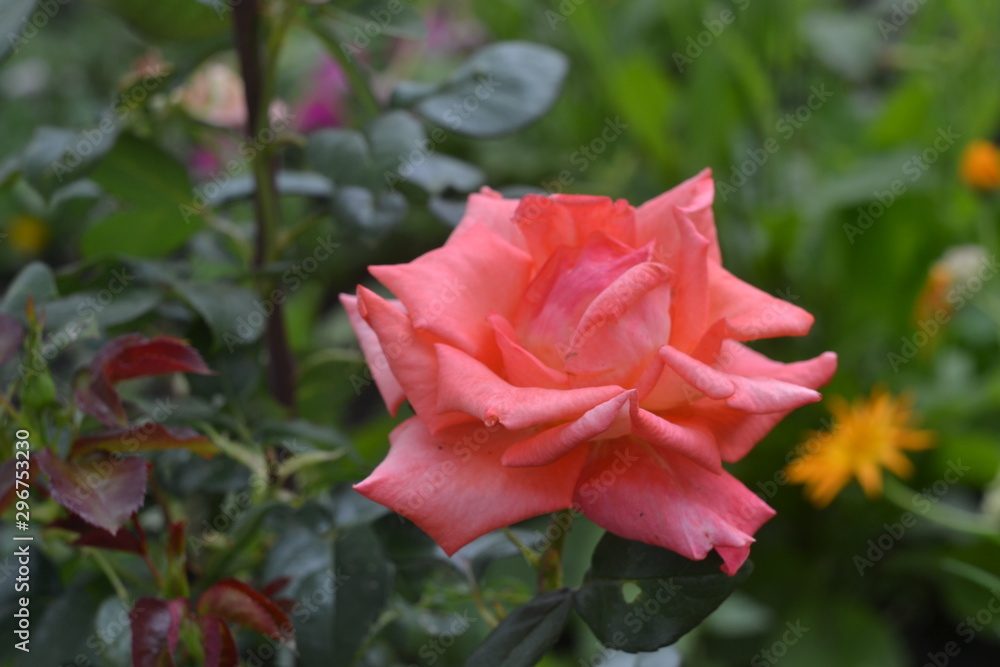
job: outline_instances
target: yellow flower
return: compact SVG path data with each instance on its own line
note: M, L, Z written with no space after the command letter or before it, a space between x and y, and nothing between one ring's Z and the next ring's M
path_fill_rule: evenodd
M841 397L831 399L830 411L837 420L831 431L814 433L802 447L804 454L786 467L789 482L806 485L805 494L814 505L825 508L855 476L869 497L877 497L882 491L882 467L904 477L912 473L913 465L901 450L924 450L933 445L932 431L911 429L911 401L907 398L894 398L886 390L876 388L869 399L858 399L851 405Z
M963 151L960 162L960 173L966 184L974 188L985 190L994 190L1000 187L1000 149L994 143L984 140L976 140L969 143Z
M10 223L7 241L18 252L25 255L37 255L48 245L50 238L50 232L45 222L31 215L20 215L13 218Z

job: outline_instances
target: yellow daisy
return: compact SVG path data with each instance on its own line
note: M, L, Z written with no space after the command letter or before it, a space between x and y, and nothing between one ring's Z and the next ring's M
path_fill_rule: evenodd
M931 431L910 429L912 401L905 397L894 398L884 389L876 388L869 399L859 399L850 404L840 396L831 399L830 410L836 421L831 431L813 433L802 447L802 455L786 467L789 483L805 484L805 494L814 505L821 508L827 506L854 476L869 497L877 497L882 491L882 467L902 477L910 476L914 467L901 450L922 450L933 446L933 435Z

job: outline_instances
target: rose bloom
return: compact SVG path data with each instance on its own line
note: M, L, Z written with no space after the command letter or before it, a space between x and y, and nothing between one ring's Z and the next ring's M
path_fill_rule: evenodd
M372 274L399 298L390 301L365 288L341 297L382 396L393 415L406 399L416 414L393 429L388 457L355 489L415 522L449 554L483 534L533 516L572 508L618 536L664 547L695 560L716 549L730 575L747 559L755 531L775 512L724 469L722 463L738 461L791 410L820 399L815 389L828 382L837 367L834 353L791 364L778 363L743 345L747 340L807 334L814 319L808 312L744 283L722 267L712 211L713 181L708 170L637 208L604 197L557 195L508 200L487 188L469 198L466 214L445 245L403 265L369 267Z

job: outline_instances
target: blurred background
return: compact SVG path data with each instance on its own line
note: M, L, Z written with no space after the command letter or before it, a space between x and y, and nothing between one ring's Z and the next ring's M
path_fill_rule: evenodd
M340 3L340 40L364 47L359 59L371 85L365 95L315 34L292 25L277 63L273 119L292 119L281 159L290 196L282 203L288 225L276 272L312 256L323 238L340 244L333 261L317 263L286 301L287 330L297 369L298 436L315 448L350 446L353 456L307 470L294 503L261 521L242 571L277 577L328 553L329 543L313 544L311 506L363 514L396 572L394 590L358 665L457 665L489 630L483 623L457 624L469 593L463 579L408 565L406 552L424 544L418 530L340 496L383 457L393 424L365 371L337 295L371 282L366 265L404 262L442 244L461 210L463 194L484 184L511 194L536 191L600 194L640 204L709 166L716 180L715 216L726 267L738 277L807 309L817 320L808 338L764 341L754 346L779 360L794 361L834 349L840 356L839 371L823 394L864 401L877 387L913 398L912 426L934 432L935 447L910 454L914 469L892 497L868 497L854 480L826 507L816 508L784 474L789 452L832 424L827 403L800 409L775 429L733 472L779 512L756 536L753 577L700 628L647 663L602 649L582 623L574 625L543 665L801 665L816 666L995 665L1000 656L1000 598L1000 545L947 523L969 515L1000 532L1000 283L996 282L1000 167L1000 4L973 0L496 0L489 2L415 0L375 38L354 42L383 7L378 3ZM253 389L261 385L259 334L237 332L253 301L245 285L251 245L250 206L230 185L204 190L242 149L238 67L224 21L185 20L118 0L52 3L52 16L33 34L5 25L23 38L0 69L0 278L6 284L33 259L52 266L62 299L98 292L116 267L133 270L136 290L97 315L102 332L148 328L187 337L220 375L192 380L190 411L223 412L236 423L277 414ZM464 161L435 185L401 190L407 201L368 196L366 217L343 210L309 174L324 173L312 137L331 129L359 127L372 118L372 105L402 104L401 81L439 82L480 47L499 40L528 40L562 51L570 64L561 93L541 119L503 138L431 132L433 152ZM88 629L109 609L91 563L66 566L65 553L44 561L47 599ZM162 463L168 491L203 495L191 525L247 482L246 470L225 462L165 457ZM507 605L530 596L531 572L510 557L490 564L482 584ZM580 580L600 531L581 520L567 547L570 581ZM115 157L58 180L51 166L69 144ZM141 192L148 222L108 223L110 194ZM176 213L191 191L212 200L201 224L187 224ZM66 349L55 368L71 369L97 346L85 340ZM325 664L320 639L305 635L300 664ZM907 499L922 491L914 524L897 535ZM133 146L97 138L81 145L79 136L117 135L124 126ZM156 162L170 178L145 183L145 168ZM120 664L111 650L87 664ZM434 638L450 637L447 650L427 649ZM234 351L224 335L236 331L242 339ZM110 110L122 122L100 129ZM204 397L224 395L224 409ZM156 201L172 200L162 217Z

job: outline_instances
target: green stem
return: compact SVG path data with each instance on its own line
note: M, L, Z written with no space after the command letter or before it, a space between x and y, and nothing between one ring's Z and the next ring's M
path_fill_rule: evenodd
M569 510L562 510L553 514L546 536L555 528L555 536L551 541L549 545L540 555L536 566L537 578L537 590L539 594L549 591L557 590L563 587L562 551L567 533L571 527L574 514Z
M257 149L252 159L253 173L256 187L254 200L257 223L257 235L253 264L257 271L274 260L274 241L280 228L280 208L277 190L272 146L268 143L258 147L258 139L269 126L268 110L273 86L268 75L273 73L273 61L262 62L260 11L260 0L245 0L235 6L233 12L233 33L243 77L248 115L247 139ZM290 409L295 407L294 361L289 347L282 305L275 302L272 315L268 318L265 339L269 354L269 376L271 392L278 402ZM278 25L267 50L267 58L276 59L281 40L290 18L284 18ZM261 278L260 285L261 294L269 294L272 282L271 278ZM293 14L296 4L292 3L286 11Z
M129 598L125 587L121 579L104 556L99 550L84 547L84 551L90 555L96 562L98 566L107 577L120 600L127 604L129 603Z
M887 476L885 483L885 498L903 509L924 517L934 523L947 528L979 537L987 538L1000 544L1000 532L984 523L980 515L947 505L937 498L921 507L914 506L912 499L920 494L893 477Z

